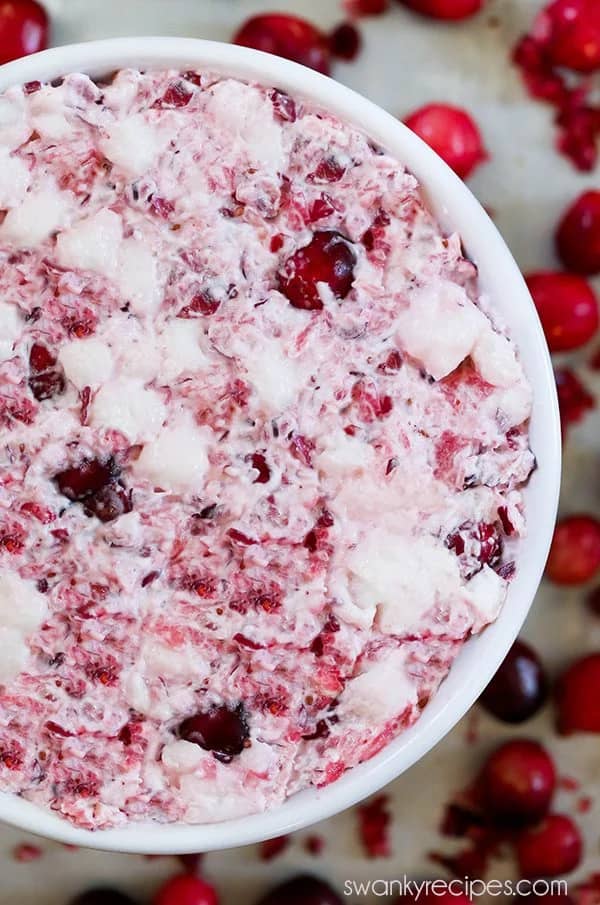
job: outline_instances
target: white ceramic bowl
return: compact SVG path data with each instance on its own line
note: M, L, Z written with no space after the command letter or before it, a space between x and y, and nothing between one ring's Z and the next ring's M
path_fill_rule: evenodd
M100 78L122 67L151 68L202 68L272 85L309 99L356 125L405 164L421 182L441 223L459 232L503 321L509 326L535 394L530 437L539 466L525 492L530 534L521 544L517 572L500 618L479 636L467 642L437 694L426 707L419 721L371 760L355 768L325 789L303 791L270 812L209 825L132 824L128 827L94 832L75 828L65 820L13 795L0 793L0 820L30 831L79 846L142 853L178 853L215 850L247 844L296 830L332 815L358 802L401 774L431 749L469 709L492 677L522 626L539 584L552 535L559 489L561 448L557 398L550 359L536 311L517 266L498 231L467 187L424 143L391 115L337 82L286 60L232 45L190 39L168 38L123 38L57 48L0 67L0 89L34 80L47 81L78 70Z

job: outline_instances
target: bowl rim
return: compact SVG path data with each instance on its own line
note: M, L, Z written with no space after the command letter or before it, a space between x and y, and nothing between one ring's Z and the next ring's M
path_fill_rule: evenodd
M560 485L561 447L558 405L551 361L538 316L518 266L492 221L467 187L431 149L387 111L342 84L290 61L236 45L191 38L163 37L130 37L99 40L53 48L0 66L0 90L35 80L48 81L78 70L97 78L120 69L199 68L280 88L315 103L356 126L401 161L418 178L442 226L457 230L480 271L482 284L509 325L535 394L530 437L539 465L526 490L526 507L536 518L517 555L519 568L505 605L496 622L464 645L449 674L416 723L370 760L352 769L326 788L301 791L272 810L219 823L194 825L129 823L123 827L94 831L79 829L54 813L40 808L11 793L0 793L0 821L65 843L109 851L154 854L204 852L249 844L295 831L336 814L372 794L404 772L437 744L469 709L496 671L524 622L540 582L552 536Z

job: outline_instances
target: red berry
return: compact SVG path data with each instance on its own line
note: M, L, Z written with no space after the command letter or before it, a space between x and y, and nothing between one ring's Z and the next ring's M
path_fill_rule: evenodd
M559 352L575 349L585 344L594 336L599 324L598 302L592 288L581 276L561 272L543 271L527 275L526 281L534 301L551 352Z
M42 401L63 393L65 388L65 379L63 369L57 365L55 356L43 345L36 343L31 347L29 361L30 374L28 380L29 387L36 400Z
M600 68L600 17L597 0L557 0L546 7L542 14L547 32L545 47L545 53L554 65L561 66L583 73L591 73Z
M580 832L570 817L559 814L549 815L539 826L524 831L517 841L516 851L521 875L526 878L553 877L571 872L579 865L582 856L583 844Z
M49 23L47 14L42 6L35 0L0 0L0 65L23 56L40 51L46 48L48 44Z
M438 19L447 20L461 20L472 16L478 12L483 6L484 0L399 0L402 4L419 13L422 15Z
M574 424L580 422L587 412L595 408L595 398L586 388L575 374L570 369L564 368L555 371L559 407L562 427L564 432L569 424Z
M153 901L153 905L219 905L219 899L215 888L200 878L188 873L171 878L161 887Z
M80 464L57 474L54 479L58 486L59 491L70 500L79 502L87 499L90 495L99 491L107 485L113 478L115 474L115 465L112 459L102 462L96 459L84 459Z
M582 515L575 515L564 518L557 523L546 567L546 575L557 584L566 585L575 585L584 583L592 579L600 568L600 521L592 516Z
M389 857L391 853L390 840L390 834L391 814L388 808L388 796L380 795L358 808L359 832L361 841L367 856L371 858L384 857Z
M134 901L128 896L114 889L104 887L87 891L75 897L70 903L70 905L134 905Z
M543 705L547 697L548 684L545 671L539 658L533 649L523 641L516 640L496 674L481 696L480 701L484 709L506 723L517 724L523 722L533 716Z
M327 284L336 299L344 299L350 291L354 277L355 255L348 240L338 232L332 231L315 232L309 244L298 250L285 262L279 274L279 288L294 307L309 310L319 310L323 308L323 302L318 288L320 283Z
M197 744L204 749L213 752L215 758L224 763L228 763L243 751L249 736L249 730L245 708L240 703L236 708L231 709L225 705L215 706L205 711L201 711L189 718L183 721L179 727L178 734L182 739Z
M471 116L463 109L448 105L434 103L423 107L415 111L404 120L405 124L423 140L464 180L488 157L479 129Z
M346 11L350 16L361 17L375 16L380 15L387 11L389 4L389 0L344 0L344 7Z
M261 844L259 853L262 861L271 861L283 853L289 846L292 838L288 835L281 836L266 840Z
M233 43L280 56L309 67L325 74L330 74L330 48L327 36L305 19L290 15L273 13L257 15L246 21L234 36Z
M514 825L535 823L547 813L551 803L556 783L555 769L551 757L541 745L534 741L521 739L507 742L494 751L484 765L479 780L483 805L486 812L493 820Z
M351 61L357 57L362 47L362 38L357 28L351 23L343 23L332 31L329 37L331 51L334 56L347 61Z
M328 884L323 881L308 875L300 875L274 888L258 901L257 905L342 905L342 899Z
M555 687L555 702L557 714L556 720L559 733L566 735L578 732L600 733L600 653L594 653L573 662L560 677Z
M259 473L253 481L256 485L258 483L263 484L269 482L271 476L271 472L264 455L261 453L255 453L246 457L246 461L251 463L253 469L254 469Z
M558 254L567 268L578 273L590 275L600 273L600 190L590 190L580 195L564 214L556 232L556 243Z
M83 502L84 513L89 516L95 516L104 523L112 521L122 515L132 511L133 507L131 491L127 490L121 483L115 481L108 484L87 498Z

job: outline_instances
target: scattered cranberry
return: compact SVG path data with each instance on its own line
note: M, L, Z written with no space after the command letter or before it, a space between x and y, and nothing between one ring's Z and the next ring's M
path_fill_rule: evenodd
M359 30L351 23L342 23L331 32L329 39L331 51L334 56L347 61L353 61L358 55L362 46L362 40Z
M388 809L388 798L384 795L380 795L358 808L359 832L360 838L366 853L370 858L389 857L391 853L391 848L389 834L391 819L391 814Z
M132 492L116 481L105 486L82 502L85 514L89 516L96 516L102 523L108 523L133 510Z
M535 823L548 812L556 785L556 775L553 761L544 748L535 741L520 739L505 743L492 753L484 765L479 780L484 811L495 821L515 825Z
M521 875L526 878L551 877L569 873L579 865L582 856L583 844L579 830L570 817L558 813L549 816L538 826L524 831L517 841L516 851Z
M575 585L584 583L592 579L600 568L600 521L592 516L582 515L572 515L564 518L557 523L546 567L546 575L555 583L563 585Z
M22 863L28 863L39 859L42 857L43 853L42 849L38 846L26 843L22 843L13 848L13 857L15 861Z
M463 20L476 14L483 6L484 0L399 0L402 4L419 13L422 15L438 19L447 20Z
M80 464L55 475L54 479L61 493L73 502L81 502L86 515L98 517L102 522L109 522L128 512L133 508L131 491L127 490L118 479L119 472L112 458L106 461L84 459Z
M563 433L569 425L579 423L587 413L595 408L595 398L586 388L574 372L566 368L555 370L559 408Z
M29 364L30 372L28 383L32 393L39 402L63 393L65 388L65 377L61 367L57 365L56 358L45 346L35 343L30 350Z
M525 278L534 301L551 352L561 352L575 349L587 343L594 335L598 328L599 318L597 299L591 287L581 276L560 272L543 271L531 274Z
M342 899L328 884L321 880L307 875L300 875L277 886L259 900L258 905L342 905Z
M597 0L555 0L542 11L546 30L544 44L546 56L555 65L568 68L586 74L600 69L600 18Z
M240 754L244 749L249 736L249 730L245 708L240 703L236 708L231 709L225 705L215 706L206 711L201 711L181 723L178 733L182 739L197 744L204 749L212 752L217 759L224 763L229 763L233 757Z
M266 461L265 456L261 453L254 453L247 457L246 461L251 463L253 469L259 473L253 482L255 484L264 484L269 482L271 475L271 471Z
M270 13L255 16L246 21L234 36L233 43L280 56L309 67L327 75L330 70L330 51L329 42L326 35L308 21L299 17L290 15Z
M23 56L40 51L46 48L48 44L49 23L47 14L42 6L35 0L0 0L0 65Z
M556 118L558 129L556 145L559 151L571 161L577 169L583 172L590 172L595 169L598 156L597 145L597 140L600 135L600 106L593 106L586 101L586 92L582 89L568 92L558 111Z
M306 838L304 847L307 852L315 857L319 856L323 853L325 846L325 841L323 837L315 834L316 835L311 835Z
M294 307L307 310L322 310L323 304L318 287L320 283L327 283L335 298L344 299L350 292L354 276L355 255L348 240L338 232L328 230L315 233L309 244L298 250L287 260L279 274L279 288Z
M281 836L266 840L260 845L260 858L264 861L271 861L283 853L289 846L292 838L288 835L283 835Z
M486 710L504 722L514 724L523 722L536 714L546 701L548 688L547 678L541 662L535 651L523 641L516 640L496 674L480 698L480 702Z
M556 722L559 733L567 735L579 732L600 733L600 653L594 653L577 660L561 675L555 687Z
M556 235L556 246L561 259L567 268L578 273L590 275L600 273L600 190L591 190L581 194L565 213L558 227Z
M350 16L361 17L365 17L381 15L389 9L389 0L344 0L344 7L346 11Z
M219 899L215 888L200 878L187 873L171 878L161 887L153 901L153 905L219 905Z
M87 891L75 897L70 903L70 905L135 905L133 899L115 889L102 887L97 889Z
M433 149L454 171L459 177L466 179L488 156L479 129L470 115L463 109L444 104L433 103L415 111L404 120L405 124Z

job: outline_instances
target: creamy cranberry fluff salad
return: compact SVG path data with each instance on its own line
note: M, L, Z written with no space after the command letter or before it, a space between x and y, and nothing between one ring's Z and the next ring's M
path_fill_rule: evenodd
M521 491L535 464L527 439L532 394L510 340L498 329L458 235L445 235L425 205L415 178L356 129L279 91L207 74L127 71L98 86L85 75L9 89L0 101L0 788L58 812L80 827L99 828L142 820L209 822L265 810L305 787L326 785L374 754L417 719L467 638L498 617L514 569L514 546L524 529Z

